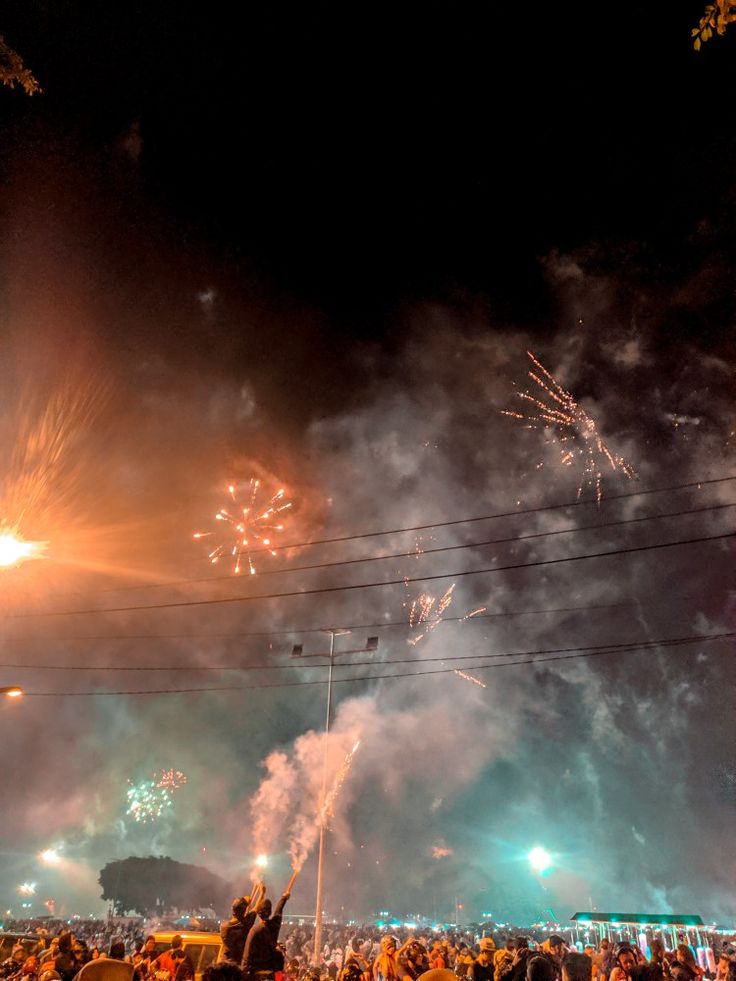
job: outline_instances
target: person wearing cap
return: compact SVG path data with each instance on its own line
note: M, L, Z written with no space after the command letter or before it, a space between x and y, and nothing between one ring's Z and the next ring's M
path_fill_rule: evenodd
M12 949L10 957L0 965L0 978L8 978L20 974L23 965L28 955L25 947L18 942Z
M495 968L492 960L495 950L495 943L491 937L482 937L479 943L479 952L478 956L469 968L467 978L471 981L493 981Z

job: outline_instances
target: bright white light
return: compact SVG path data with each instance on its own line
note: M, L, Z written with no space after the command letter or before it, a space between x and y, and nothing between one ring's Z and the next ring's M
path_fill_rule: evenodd
M29 558L39 557L43 552L45 543L33 542L26 541L20 536L5 526L0 535L0 567L12 567Z
M529 853L528 858L531 867L534 872L541 875L550 868L552 862L550 854L544 848L537 846L532 849Z
M57 865L61 860L59 853L54 849L50 848L40 852L39 857L40 861L49 865Z
M259 854L256 859L256 865L261 868L265 868L268 864L268 856L265 854Z
M17 891L22 895L31 895L35 894L36 888L36 884L34 883L24 882L17 887Z

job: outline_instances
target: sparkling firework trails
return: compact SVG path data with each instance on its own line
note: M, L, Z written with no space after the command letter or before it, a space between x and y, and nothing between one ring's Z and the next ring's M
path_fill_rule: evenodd
M232 507L220 509L215 516L216 520L224 523L228 537L207 554L214 565L223 557L231 557L233 564L233 574L241 573L242 562L246 562L251 576L256 573L252 552L270 547L272 535L284 529L276 516L292 507L292 503L284 500L285 492L282 488L266 502L261 501L260 480L251 477L246 503L240 498L235 484L229 485L228 490L232 503ZM196 532L193 537L197 539L213 536L215 532ZM275 556L275 551L271 548L270 553Z
M455 586L454 582L439 600L430 594L422 594L410 604L405 603L404 607L409 606L409 625L413 628L421 628L420 632L408 640L408 644L415 646L434 629L441 623L445 612L452 603ZM487 688L486 684L475 676L459 669L453 669L455 674L459 677L482 688ZM486 611L486 607L479 607L465 614L460 620L464 621L470 619Z
M359 739L345 757L316 815L303 813L298 815L293 824L290 836L290 852L293 871L298 873L316 842L322 826L327 827L334 814L335 803L348 776L355 756L360 746Z
M409 606L409 627L419 629L419 633L407 641L410 645L415 646L442 622L443 615L452 602L455 585L454 582L439 600L434 596L426 593L413 600Z
M141 781L135 785L131 783L126 795L128 803L127 814L131 816L136 822L145 823L153 822L162 816L173 804L173 795L187 780L186 776L179 770L166 770L154 775L154 779Z
M503 410L503 414L524 422L532 429L552 429L555 434L554 441L559 447L561 464L566 466L579 465L580 471L578 498L587 489L595 489L596 498L599 504L602 496L602 470L609 465L612 471L621 471L629 480L635 476L634 470L621 456L613 454L601 437L595 421L570 393L564 389L531 352L526 352L534 365L527 374L537 387L516 393L519 398L529 403L532 407L528 413Z

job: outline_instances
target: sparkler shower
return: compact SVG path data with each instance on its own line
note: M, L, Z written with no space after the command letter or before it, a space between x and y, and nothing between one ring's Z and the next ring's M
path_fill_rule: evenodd
M369 922L380 909L405 922L493 916L518 925L590 908L691 911L719 924L733 917L733 872L728 863L734 812L733 564L736 458L734 407L732 128L726 100L736 71L731 30L693 53L677 12L600 5L561 28L558 11L543 5L526 19L523 46L503 42L489 7L344 8L302 7L284 18L253 4L196 17L178 8L163 18L149 5L121 4L102 20L71 4L12 4L0 29L37 75L43 94L0 88L0 744L3 748L0 895L11 918L46 915L51 896L59 918L108 913L98 881L106 864L146 855L207 866L241 897L262 877L271 899L300 867L289 911L314 916L320 836L325 920Z

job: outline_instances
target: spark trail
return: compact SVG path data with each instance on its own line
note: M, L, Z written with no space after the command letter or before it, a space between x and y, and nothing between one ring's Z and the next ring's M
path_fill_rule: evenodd
M623 473L629 480L635 476L634 470L622 456L613 453L601 437L596 421L579 403L571 393L564 389L531 352L526 351L534 367L527 372L534 385L530 390L516 391L517 397L530 404L529 412L502 410L502 414L526 423L526 428L545 430L551 429L555 434L552 440L559 448L561 466L579 466L578 498L582 496L585 489L594 489L597 502L601 503L603 472L606 468Z

